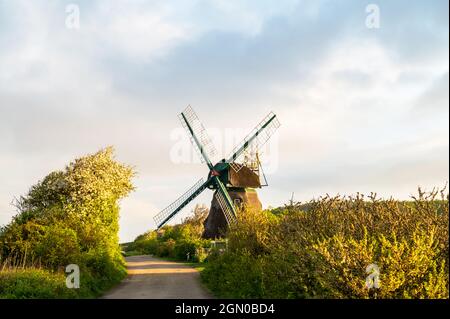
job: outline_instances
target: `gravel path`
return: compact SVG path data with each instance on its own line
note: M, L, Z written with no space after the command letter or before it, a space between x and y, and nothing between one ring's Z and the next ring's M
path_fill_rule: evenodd
M105 294L102 298L107 299L205 299L212 298L211 294L200 284L199 272L195 269L186 265L179 263L162 260L146 255L140 256L133 256L125 258L127 262L128 276L121 283Z

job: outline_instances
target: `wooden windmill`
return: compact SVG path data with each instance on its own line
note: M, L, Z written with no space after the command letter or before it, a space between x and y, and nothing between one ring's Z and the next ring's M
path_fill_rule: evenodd
M267 181L263 172L259 158L261 148L269 139L280 125L274 113L270 113L246 136L242 142L235 147L232 153L228 158L220 160L214 166L211 161L217 153L205 129L192 108L188 106L179 116L181 123L186 130L194 147L199 154L201 161L208 166L208 173L206 181L202 178L198 181L186 192L154 217L158 229L162 227L168 222L190 202L207 188L215 191L208 216L204 223L205 227L203 237L208 238L216 238L224 236L227 226L235 222L239 205L249 205L261 208L261 204L256 193L255 189L267 185Z

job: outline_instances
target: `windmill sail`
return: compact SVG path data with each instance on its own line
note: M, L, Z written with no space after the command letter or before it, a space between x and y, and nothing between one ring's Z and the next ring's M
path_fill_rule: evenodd
M280 124L274 113L270 112L244 139L233 151L231 156L229 157L227 161L233 169L237 172L242 168L242 165L236 165L235 163L239 158L247 149L251 147L254 153L258 154L263 146L270 138L278 128L279 128Z
M183 208L191 201L201 193L208 185L210 181L204 182L203 178L198 181L186 192L176 200L160 212L154 217L154 220L157 225L158 230L164 225L172 218Z
M226 205L225 199L222 193L218 190L217 190L214 195L214 196L219 204L223 212L228 225L229 225L235 222L236 218L232 215L231 211L227 204Z
M190 105L179 115L180 121L190 137L192 143L194 147L199 154L202 163L207 163L212 169L212 165L211 161L215 161L217 154L217 150L216 150L212 141L203 125L200 121L198 117Z
M215 181L217 185L217 190L214 195L221 208L223 212L228 225L233 224L236 220L236 212L234 206L228 193L225 187L217 177L215 177Z

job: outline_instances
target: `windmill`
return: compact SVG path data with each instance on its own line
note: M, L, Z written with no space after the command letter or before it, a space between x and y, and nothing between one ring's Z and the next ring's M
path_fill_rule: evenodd
M222 237L227 227L236 222L237 208L241 205L251 205L261 208L261 204L254 189L268 185L259 158L261 148L270 138L280 125L274 113L270 113L246 136L242 142L235 147L228 158L220 160L214 166L212 161L215 157L217 152L204 127L190 105L178 117L186 130L195 149L199 155L202 162L207 165L209 172L205 181L202 177L190 189L154 217L158 230L167 223L190 202L206 189L214 190L213 198L210 211L204 224L205 229L202 237L209 238ZM260 183L262 178L265 183Z

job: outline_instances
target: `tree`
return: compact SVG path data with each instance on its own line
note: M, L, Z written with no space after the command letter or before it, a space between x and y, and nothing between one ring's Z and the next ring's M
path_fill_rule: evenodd
M130 193L134 188L131 181L135 174L133 168L118 162L114 160L114 151L112 147L108 147L93 154L79 158L72 162L62 171L52 172L35 185L31 187L27 195L20 197L16 203L18 213L13 219L11 223L0 230L0 257L18 259L28 264L39 259L44 265L53 268L64 266L69 262L86 263L96 264L99 269L98 263L91 261L98 256L114 265L123 263L118 243L119 201Z

